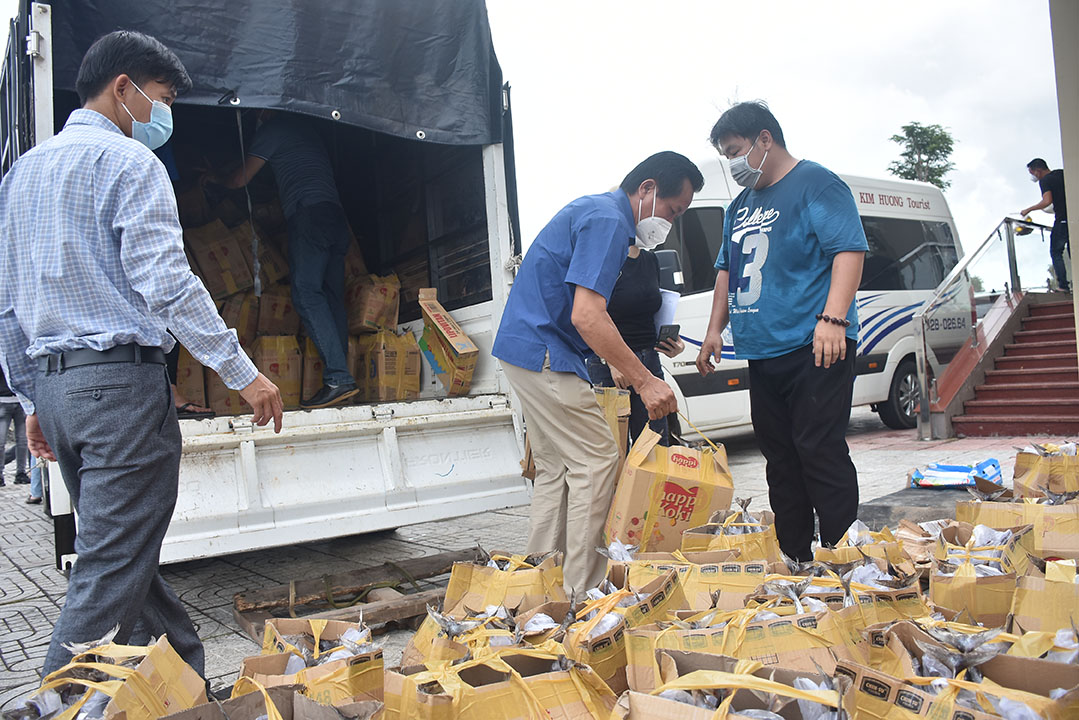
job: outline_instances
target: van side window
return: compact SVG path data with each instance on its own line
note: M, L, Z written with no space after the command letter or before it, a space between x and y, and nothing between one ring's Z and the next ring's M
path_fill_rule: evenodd
M662 249L678 251L684 275L683 296L713 290L716 276L714 265L722 243L724 209L719 207L689 208L682 217L677 219Z
M863 268L860 290L934 290L957 263L958 258L953 235L947 223L922 221L911 219L887 218L863 216L862 221L869 247Z

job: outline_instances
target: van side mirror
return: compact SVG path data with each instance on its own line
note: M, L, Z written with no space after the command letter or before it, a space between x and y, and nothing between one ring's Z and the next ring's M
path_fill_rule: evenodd
M684 287L684 278L679 253L675 250L656 250L655 254L660 270L660 288L681 293Z

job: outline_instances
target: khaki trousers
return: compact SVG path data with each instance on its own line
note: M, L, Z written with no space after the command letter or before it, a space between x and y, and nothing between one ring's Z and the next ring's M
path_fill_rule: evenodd
M565 553L564 582L566 592L580 595L601 582L606 572L606 559L595 551L602 543L602 533L614 493L619 469L619 450L590 385L573 373L553 372L546 365L540 373L502 362L502 366L521 403L536 468L527 553L559 550Z

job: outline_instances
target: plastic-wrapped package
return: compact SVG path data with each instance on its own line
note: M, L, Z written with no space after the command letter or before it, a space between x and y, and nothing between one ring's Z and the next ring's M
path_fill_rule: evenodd
M554 621L552 617L544 613L535 613L525 624L523 628L524 633L531 634L546 631L558 627L559 623Z
M1065 663L1075 663L1079 658L1079 638L1073 630L1065 629L1061 629L1057 631L1054 640L1054 646L1063 650L1052 650L1047 654L1046 659L1051 661Z
M862 521L856 519L851 525L847 532L848 543L852 546L861 546L874 543L869 527Z
M802 720L838 720L838 714L836 710L822 704L806 700L796 699ZM830 682L826 681L819 684L808 678L799 677L794 680L793 685L796 689L809 691L824 690L831 690Z
M589 639L593 639L600 636L613 629L623 620L622 616L615 613L608 613L599 621L590 633Z

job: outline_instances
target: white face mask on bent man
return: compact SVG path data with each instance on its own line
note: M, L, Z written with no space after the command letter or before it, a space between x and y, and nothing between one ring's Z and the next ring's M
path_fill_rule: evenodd
M655 215L656 203L658 196L658 186L654 189L653 196L652 216L645 218L641 217L643 208L643 199L639 199L638 216L639 220L636 226L636 246L645 250L651 250L664 242L672 227L672 223Z
M762 174L762 168L767 158L768 152L766 151L759 166L755 169L750 166L748 162L748 156L757 143L755 139L748 152L744 155L733 158L729 160L729 169L732 177L736 183L743 187L754 189Z

